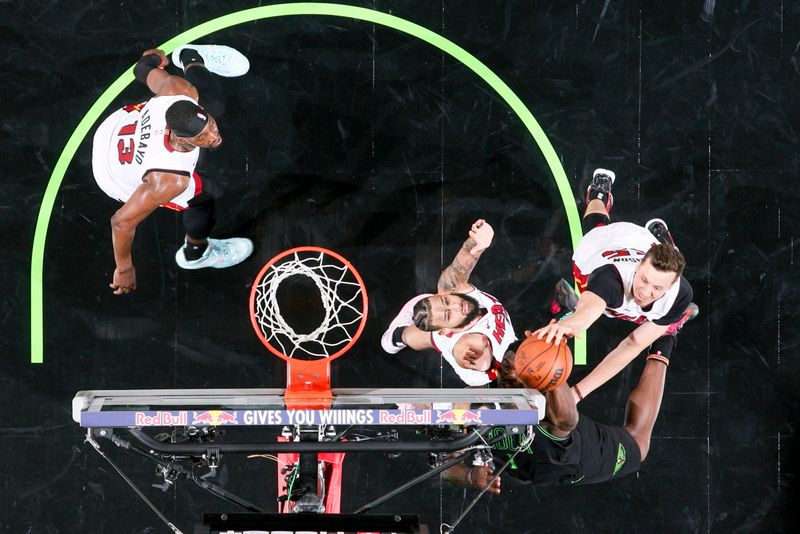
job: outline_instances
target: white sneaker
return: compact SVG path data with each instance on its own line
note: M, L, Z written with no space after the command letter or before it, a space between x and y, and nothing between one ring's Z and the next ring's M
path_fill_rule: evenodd
M176 262L182 269L198 269L210 267L219 269L233 266L238 264L245 260L253 252L253 244L251 240L246 238L214 239L209 238L207 247L203 255L198 260L187 260L184 253L184 247L181 247L176 254Z
M415 304L424 298L432 296L432 294L421 294L408 301L403 307L398 315L393 319L388 328L384 333L381 339L381 345L384 351L390 354L395 354L407 346L402 343L398 345L393 340L394 332L399 328L413 324L413 308Z
M183 65L180 59L180 54L184 49L189 48L197 51L202 58L207 70L220 76L227 77L235 77L243 75L249 71L250 66L248 58L235 49L231 47L223 45L203 45L192 44L179 47L172 52L171 59L173 64L182 69Z

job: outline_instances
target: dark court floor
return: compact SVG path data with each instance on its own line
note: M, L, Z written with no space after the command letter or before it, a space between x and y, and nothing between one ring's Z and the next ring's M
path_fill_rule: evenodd
M247 307L250 285L264 262L285 249L310 244L331 248L355 263L365 280L371 304L366 329L356 347L333 364L333 387L459 387L460 381L435 353L383 354L379 337L402 304L414 294L432 290L477 217L495 227L495 241L475 269L474 283L503 300L518 331L539 326L556 279L570 276L569 203L582 209L582 195L595 166L616 170L614 217L642 224L653 216L666 219L684 256L701 315L680 334L649 456L638 475L602 485L540 489L504 478L502 497L485 497L461 524L460 532L790 532L796 513L800 363L800 159L798 87L800 83L800 4L793 2L635 1L347 1L412 22L457 44L497 75L541 126L547 142L534 139L520 113L481 76L436 46L396 29L352 18L303 15L244 20L201 40L234 46L251 59L247 76L223 80L229 108L221 124L225 145L202 161L200 171L224 189L216 236L247 235L256 245L252 258L230 270L183 271L172 260L184 233L178 216L162 209L139 227L133 249L140 287L132 296L114 297L108 287L114 268L109 219L118 206L98 189L91 174L91 135L77 138L74 159L58 163L75 129L99 97L144 51L208 20L272 2L77 2L0 1L3 68L0 89L0 234L2 238L2 406L7 416L0 428L1 531L41 533L167 533L167 528L83 440L83 431L71 420L70 401L79 389L282 387L286 366L265 351L251 329ZM188 533L201 511L236 511L187 482L168 492L158 491L152 465L112 448L112 455L171 521ZM349 511L428 467L425 456L391 459L367 455L346 459L342 510ZM435 481L376 510L419 514L433 530L455 518L475 494ZM627 396L642 369L639 361L580 404L581 411L601 422L621 425ZM274 465L230 465L221 475L226 487L268 507L274 498ZM587 365L576 366L571 382L581 378L630 328L602 319L588 334ZM51 201L41 275L34 273L34 239L48 184L58 172L64 173ZM131 82L100 115L148 97L145 86ZM570 191L564 203L553 171L563 169ZM43 363L30 363L38 339ZM41 281L42 297L31 294L31 281ZM31 309L41 302L41 322Z

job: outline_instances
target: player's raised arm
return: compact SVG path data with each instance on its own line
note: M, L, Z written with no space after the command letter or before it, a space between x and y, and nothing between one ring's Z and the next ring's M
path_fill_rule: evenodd
M471 227L468 238L464 243L451 264L443 271L438 281L437 287L439 293L468 292L473 289L468 280L477 262L484 250L490 246L494 235L494 229L484 220L479 218Z
M183 77L171 75L163 69L170 63L163 51L155 49L146 50L134 68L134 73L137 80L146 84L151 91L157 96L178 95L185 95L197 100L199 97L197 89Z
M615 376L624 368L639 354L665 333L669 327L660 325L647 321L639 326L625 338L585 377L578 383L576 395L583 398Z
M606 302L600 297L590 291L585 291L579 298L575 312L560 321L553 320L550 324L533 332L533 335L548 342L560 343L563 337L573 337L589 328L603 313L606 307Z
M482 489L491 483L490 487L486 491L493 494L500 494L501 490L501 477L497 477L493 482L494 472L488 465L478 466L467 466L462 462L453 466L442 473L444 480L458 487L469 487Z

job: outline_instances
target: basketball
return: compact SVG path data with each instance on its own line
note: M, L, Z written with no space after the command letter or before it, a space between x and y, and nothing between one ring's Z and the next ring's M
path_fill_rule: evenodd
M572 371L572 355L565 339L557 345L532 337L527 337L519 346L516 352L515 363L515 368L518 378L529 387L544 392L549 391L556 388L566 381Z

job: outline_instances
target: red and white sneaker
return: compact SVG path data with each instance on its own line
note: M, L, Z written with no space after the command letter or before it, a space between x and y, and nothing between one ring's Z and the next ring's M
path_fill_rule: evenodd
M416 303L425 298L432 296L432 294L421 294L408 301L403 307L397 316L393 319L388 328L381 337L381 345L384 351L390 354L396 354L407 346L403 343L395 343L393 339L395 331L399 328L405 327L413 324L413 308Z
M663 336L673 336L677 334L679 330L683 327L685 323L695 318L699 313L699 308L696 304L692 302L688 307L680 319L674 323L671 324Z

